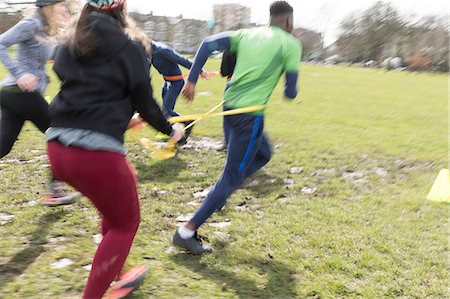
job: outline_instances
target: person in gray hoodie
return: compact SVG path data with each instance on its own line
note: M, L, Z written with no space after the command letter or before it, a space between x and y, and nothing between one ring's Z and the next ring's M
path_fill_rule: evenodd
M0 123L0 159L7 155L11 150L25 122L30 121L43 133L47 130L50 124L50 119L48 110L49 106L43 96L49 82L45 67L47 62L53 54L56 44L52 37L56 36L59 30L68 19L68 12L64 0L36 0L37 10L22 20L9 30L0 35L0 60L9 72L1 82L0 99L1 118ZM44 205L54 206L72 203L78 197L78 193L68 194L65 189L65 184L52 179L49 186L49 191L44 197ZM8 48L16 44L16 59L12 59L8 52Z

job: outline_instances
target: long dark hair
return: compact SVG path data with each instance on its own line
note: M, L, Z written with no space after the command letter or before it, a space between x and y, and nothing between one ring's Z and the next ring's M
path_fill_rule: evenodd
M72 43L75 52L78 57L89 55L92 50L96 48L96 38L94 34L91 29L91 22L89 18L91 12L96 12L103 13L117 19L122 29L124 29L127 27L127 23L125 13L123 7L119 7L111 11L106 11L100 10L88 4L85 4L79 17L76 26L75 32L73 36Z

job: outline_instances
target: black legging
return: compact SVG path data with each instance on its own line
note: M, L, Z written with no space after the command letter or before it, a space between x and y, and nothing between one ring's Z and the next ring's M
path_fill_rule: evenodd
M0 159L7 155L11 150L26 120L30 121L43 133L47 130L50 125L50 120L48 110L48 104L40 93L34 92L33 93L20 91L17 87L6 87L1 89L0 94L1 122L0 120Z

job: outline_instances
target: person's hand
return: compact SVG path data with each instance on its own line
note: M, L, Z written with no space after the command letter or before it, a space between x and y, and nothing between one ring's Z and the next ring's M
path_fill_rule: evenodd
M195 87L196 85L194 83L187 81L182 90L183 96L188 100L186 101L192 102L195 96Z
M183 128L184 130L184 125L181 123L176 123L172 125L173 132L171 138L171 143L175 144L183 138L184 138L184 133Z
M141 118L139 114L135 114L130 120L127 129L140 129L144 127L145 127L145 123L143 119Z
M32 92L36 90L38 86L38 84L39 78L30 73L26 73L20 77L17 81L17 83L20 89L24 91Z
M205 71L202 71L201 76L202 79L206 80L210 80L212 78L213 74L209 72Z

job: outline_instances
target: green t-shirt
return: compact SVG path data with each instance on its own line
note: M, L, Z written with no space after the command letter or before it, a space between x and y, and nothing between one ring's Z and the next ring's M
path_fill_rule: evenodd
M230 85L225 94L225 106L232 108L240 108L258 105L265 105L268 101L281 76L285 72L298 72L302 52L301 43L290 34L278 27L258 27L260 28L244 29L231 33L231 53L237 53L237 60L236 65Z

